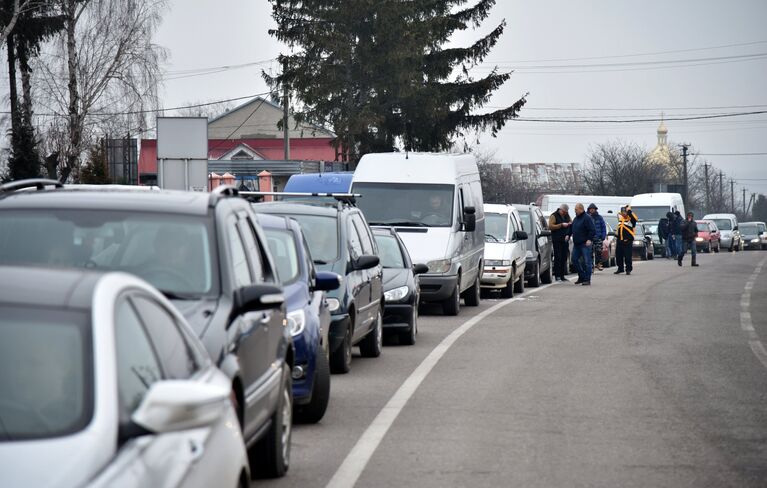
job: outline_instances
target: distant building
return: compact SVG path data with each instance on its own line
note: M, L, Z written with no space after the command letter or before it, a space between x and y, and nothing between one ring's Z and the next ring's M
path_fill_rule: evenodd
M510 172L515 179L527 183L532 187L557 191L567 188L571 192L579 192L583 185L583 166L579 163L551 163L539 162L537 163L499 163L504 169Z
M657 144L650 152L648 156L650 161L659 165L662 170L654 184L654 191L659 192L681 192L679 188L683 188L681 175L679 173L679 168L676 162L678 158L678 154L668 145L668 130L665 125L662 119L657 130Z

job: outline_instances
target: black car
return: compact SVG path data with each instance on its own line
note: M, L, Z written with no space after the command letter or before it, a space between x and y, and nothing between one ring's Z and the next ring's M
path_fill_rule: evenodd
M553 247L551 234L546 220L538 206L532 205L513 204L513 206L518 210L523 226L528 235L527 244L527 251L525 269L525 278L530 286L537 287L542 283L547 284L552 283Z
M322 202L316 204L275 202L254 204L256 212L287 216L296 220L301 226L317 269L336 273L345 278L340 288L328 293L331 316L329 338L331 371L335 373L346 373L351 369L352 347L358 344L363 357L378 357L382 351L383 318L383 299L382 270L378 255L378 250L362 212L351 204L339 201L334 203Z
M289 467L292 413L291 371L294 360L294 351L286 321L282 290L277 284L274 268L264 236L248 203L237 196L236 188L222 187L211 193L156 191L149 192L119 189L98 190L63 187L57 181L36 180L0 186L0 264L55 266L125 271L141 277L165 294L183 314L218 366L232 380L232 400L235 405L249 452L253 472L262 476L282 476ZM15 191L35 187L39 191Z
M396 231L387 227L373 229L373 234L378 246L379 255L383 269L384 300L385 300L383 326L385 332L396 333L401 344L410 345L416 344L418 309L420 301L420 295L418 275L428 272L428 266L424 264L413 264L406 248Z

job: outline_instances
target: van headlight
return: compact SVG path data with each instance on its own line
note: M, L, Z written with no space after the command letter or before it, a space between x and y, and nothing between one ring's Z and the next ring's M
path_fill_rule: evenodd
M485 262L485 266L510 266L512 261L508 260L488 260L486 261Z
M340 307L340 302L338 299L334 298L326 298L326 302L328 306L329 312L333 312L337 311Z
M449 271L451 267L451 262L448 258L444 260L440 260L428 261L427 265L429 269L429 273L445 273Z
M303 309L299 309L288 313L286 317L290 331L292 336L297 336L303 333L304 329L305 329L306 319L305 313Z
M408 286L403 286L384 292L384 297L386 302L397 302L402 300L408 296L409 290Z

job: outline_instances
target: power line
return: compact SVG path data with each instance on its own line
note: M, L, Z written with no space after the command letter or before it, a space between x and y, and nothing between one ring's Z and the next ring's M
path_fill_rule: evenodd
M668 117L660 118L628 119L624 120L618 119L587 120L581 119L559 119L537 118L516 118L510 120L516 122L533 122L556 123L637 123L649 122L672 121L698 120L724 118L763 114L767 113L767 110L759 111L732 113L722 114L702 115L686 117Z
M522 70L535 69L559 69L582 68L624 67L648 66L655 65L684 64L701 62L722 61L742 59L759 58L767 56L767 51L760 53L712 57L669 60L646 61L611 63L579 64L557 65L537 65L521 67L515 67L514 69Z
M767 152L751 152L749 153L697 153L697 155L704 156L762 156L767 155Z
M707 107L662 107L650 108L644 107L622 108L607 108L559 107L531 107L525 106L522 110L535 110L558 111L654 111L677 110L713 110L734 109L757 108L767 107L767 104L754 104L752 105L711 106ZM507 108L506 106L486 106L489 108L502 109Z

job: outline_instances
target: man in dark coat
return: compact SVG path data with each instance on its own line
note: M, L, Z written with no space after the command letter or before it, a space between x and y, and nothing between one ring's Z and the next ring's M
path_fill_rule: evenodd
M550 215L549 220L549 228L552 234L552 240L554 251L554 275L556 280L563 281L568 281L565 277L567 265L568 245L568 241L570 237L570 230L571 220L569 214L569 206L566 204L562 204L559 209Z
M696 262L696 244L695 239L697 236L698 230L696 221L694 220L694 216L692 212L688 212L686 220L681 224L682 238L682 247L678 257L678 265L682 267L683 258L688 248L689 248L692 256L692 266L696 267L700 266Z
M582 203L578 203L575 207L576 216L571 225L572 232L573 246L572 260L575 264L578 271L579 279L574 283L587 286L591 284L592 265L592 246L596 231L593 219L586 213Z
M678 210L674 211L670 220L670 236L673 240L673 245L674 251L673 255L678 256L682 249L682 231L681 226L684 220L681 216L680 212Z
M671 246L672 243L671 236L670 219L674 216L669 211L664 218L660 219L658 229L661 244L666 244L664 245L665 253L665 257L670 260L675 255Z
M619 215L619 221L616 233L616 258L618 268L614 274L620 274L625 271L626 275L630 275L633 269L633 244L637 219L629 206L621 208Z
M597 269L601 271L603 268L602 258L603 248L603 243L606 238L607 232L607 226L602 216L598 212L598 207L592 202L588 207L588 213L594 223L596 233L592 244L594 259L594 263Z

